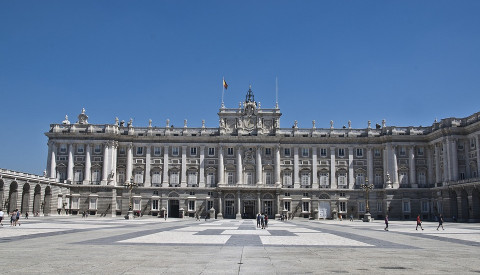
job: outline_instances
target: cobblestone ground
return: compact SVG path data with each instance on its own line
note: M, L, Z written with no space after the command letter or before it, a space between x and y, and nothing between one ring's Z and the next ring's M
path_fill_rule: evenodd
M311 221L299 219L284 222L271 220L267 229L257 229L255 220L212 220L176 219L140 218L132 220L124 220L120 218L76 217L59 216L55 217L38 217L22 220L21 226L10 226L8 222L3 221L4 226L0 228L0 274L43 274L47 273L68 274L262 274L325 274L332 273L367 274L447 274L451 273L470 274L480 273L480 224L445 223L445 230L436 231L437 223L423 223L424 230L415 230L416 222L390 222L390 231L385 231L383 222L364 223L360 221Z

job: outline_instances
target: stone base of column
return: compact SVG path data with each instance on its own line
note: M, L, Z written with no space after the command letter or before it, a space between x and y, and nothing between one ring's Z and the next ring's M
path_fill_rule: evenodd
M369 213L365 213L363 220L363 222L370 222L372 221L371 214Z
M242 219L242 215L240 214L236 214L236 219Z
M276 215L275 213L275 219L277 219L277 220L281 218L281 215L277 213Z
M217 219L223 219L223 214L222 213L218 213L217 215Z
M133 220L134 218L133 211L131 210L129 210L127 216L126 214L125 219Z

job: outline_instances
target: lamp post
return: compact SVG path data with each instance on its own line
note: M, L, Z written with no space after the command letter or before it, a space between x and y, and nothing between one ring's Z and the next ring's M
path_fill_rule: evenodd
M125 182L124 186L129 190L129 208L127 216L124 218L129 219L133 219L133 213L132 196L132 189L137 186L133 179L133 175L130 179L130 181Z
M369 206L369 191L373 189L374 185L372 184L368 184L368 178L366 178L365 183L366 184L362 184L361 187L366 193L366 212L363 219L364 222L370 222L371 220L371 216Z

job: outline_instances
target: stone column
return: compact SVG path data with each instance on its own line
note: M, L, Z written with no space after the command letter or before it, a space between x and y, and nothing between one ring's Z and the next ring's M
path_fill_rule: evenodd
M373 151L371 147L367 147L367 178L369 179L369 183L374 184L374 180L373 163Z
M277 190L276 195L276 202L277 214L275 215L275 219L279 219L281 215L280 197L280 194Z
M262 183L262 147L258 146L256 149L257 154L256 158L256 183L257 185L261 185Z
M465 161L465 169L466 167L465 174L465 178L471 178L470 156L469 155L470 141L467 139L465 143L464 149Z
M164 147L163 167L162 188L163 187L168 187L168 179L169 159L169 154L168 156L169 151L169 147L170 146L166 145Z
M242 163L241 148L239 145L237 148L237 164L236 162L237 170L237 185L238 185L242 184L242 180L243 170Z
M242 218L241 211L241 195L240 191L237 191L237 208L236 219L240 219Z
M56 145L53 141L52 144L52 148L50 158L50 166L49 177L52 178L56 178Z
M219 207L217 217L219 219L223 219L223 213L222 215L223 209L222 193L221 191L219 192L218 193ZM212 218L214 218L213 216Z
M112 190L111 207L111 213L112 217L116 217L116 205L117 195L117 191L114 187Z
M458 180L458 167L457 144L457 140L458 139L455 138L451 139L451 155L450 160L452 171L451 180L456 181Z
M258 212L256 213L262 213L261 206L261 193L259 192L257 192L257 206Z
M48 141L47 145L48 145L47 162L46 170L45 170L47 174L46 175L46 176L51 177L50 172L51 174L51 155L54 148L54 142L52 141Z
M182 146L182 156L181 173L181 187L186 187L187 182L186 163L187 161L186 156L187 146Z
M91 178L91 147L89 143L86 144L85 159L85 163L84 180L84 184L90 184Z
M332 189L337 188L338 188L336 180L336 166L335 151L335 147L330 147L330 181L331 187Z
M300 188L300 184L299 169L299 149L298 147L294 147L294 188L296 189Z
M317 174L318 168L317 169L318 164L317 157L317 152L318 148L314 146L312 148L312 187L313 189L317 189L319 188L318 177L318 172Z
M223 152L223 148L222 146L218 146L219 150L218 161L219 161L218 168L218 183L219 185L223 185L224 183L224 165Z
M419 187L418 186L416 179L416 175L415 150L415 146L411 146L410 148L409 146L409 182L411 183L411 187L415 188Z
M398 146L393 146L392 149L392 153L393 175L394 183L393 184L394 188L398 188L399 186L398 166L396 148Z
M74 166L73 151L73 144L69 143L71 144L68 144L68 159L67 176L67 181L68 183L72 183L73 179L73 170Z
M133 156L132 152L133 148L133 144L131 143L130 142L127 146L127 161L126 178L126 182L131 182L132 173L133 167Z
M282 185L281 184L281 172L280 155L280 148L281 147L277 146L275 148L275 184L278 186Z
M146 154L145 165L145 169L144 186L146 187L150 187L152 186L151 181L151 146L149 143L146 147Z
M108 181L108 174L109 160L108 156L109 152L108 148L109 146L107 142L104 142L103 164L102 167L102 179L101 183L102 185L106 185Z
M199 174L199 187L205 187L205 162L204 158L205 154L205 146L201 145L203 146L200 146L200 165Z
M433 174L434 168L433 170L432 155L432 151L431 146L427 146L425 151L427 158L427 185L430 185L434 183L433 180Z
M112 143L112 158L111 163L112 163L111 167L112 175L112 182L114 186L118 184L117 181L116 177L117 171L117 157L118 147L118 143L119 142L115 141L113 142ZM113 210L113 205L112 208ZM115 195L116 197L116 194Z
M447 155L448 149L447 147L448 141L444 141L442 145L443 147L443 182L449 181L449 172L448 157L448 153Z
M353 149L352 147L348 147L348 183L349 189L353 189L355 184L354 174L353 165Z
M436 182L437 184L442 182L442 178L440 164L440 151L438 143L437 145L436 143L434 147L435 153L435 170Z

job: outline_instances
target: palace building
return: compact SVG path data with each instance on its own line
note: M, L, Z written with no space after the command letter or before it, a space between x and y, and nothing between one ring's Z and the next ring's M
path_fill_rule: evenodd
M281 113L278 104L272 109L262 108L250 88L243 102L236 108L226 108L222 105L218 113L220 125L216 128L206 128L204 120L199 128L188 127L186 119L182 127L172 127L167 119L165 127L153 126L151 120L146 128L134 126L132 120L126 123L117 119L111 124L89 124L87 113L83 109L76 123L70 123L67 117L61 124L52 124L46 135L49 140L46 172L44 177L4 170L0 171L1 204L6 208L48 214L77 214L87 212L92 215L125 216L131 208L136 214L157 216L184 217L197 215L231 219L252 218L258 213L265 213L274 219L286 214L289 218L332 219L351 217L362 218L369 212L374 219L381 219L387 214L394 219L414 219L418 213L425 219L433 219L441 213L447 219L457 219L461 221L480 221L480 112L465 118L445 118L427 127L386 126L386 122L362 129L354 129L350 125L335 129L333 120L328 128L316 128L314 120L311 128L298 128L296 121L292 127L284 128L280 126Z

